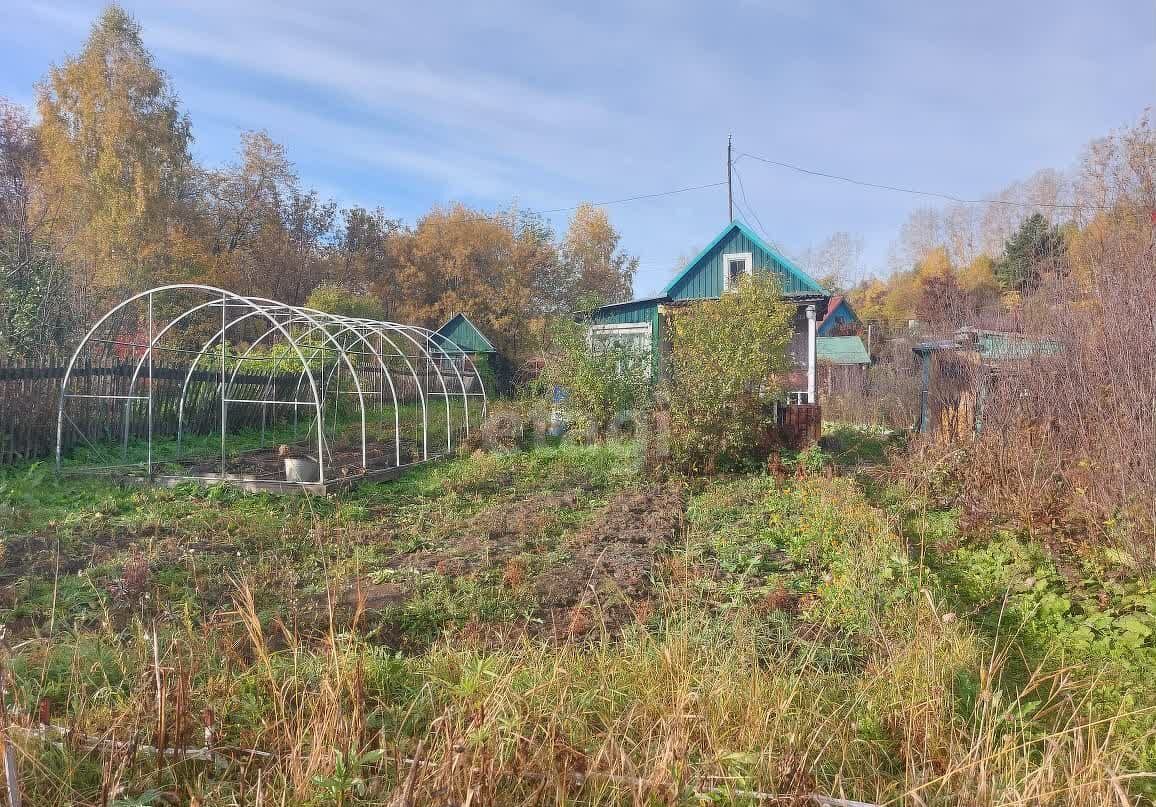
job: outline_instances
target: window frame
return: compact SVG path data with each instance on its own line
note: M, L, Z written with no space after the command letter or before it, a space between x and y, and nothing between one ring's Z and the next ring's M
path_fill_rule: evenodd
M722 266L723 282L722 287L724 292L729 291L732 284L730 272L730 266L733 261L741 261L745 263L745 268L742 274L749 275L753 275L753 252L724 253L722 257Z
M652 355L654 347L653 343L654 337L652 324L648 322L638 322L634 323L591 324L587 336L589 348L594 349L599 338L619 336L634 337L645 337L643 345L639 345L639 350ZM645 371L648 379L651 375L651 361L645 361Z

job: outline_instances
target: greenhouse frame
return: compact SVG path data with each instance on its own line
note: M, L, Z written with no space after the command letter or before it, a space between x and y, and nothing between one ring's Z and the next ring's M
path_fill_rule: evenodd
M57 413L56 469L60 473L97 473L171 485L186 481L232 484L249 490L324 492L365 479L393 478L406 468L454 454L486 415L487 394L471 355L445 336L422 327L333 314L199 284L175 284L154 288L129 297L98 320L81 340L64 370Z

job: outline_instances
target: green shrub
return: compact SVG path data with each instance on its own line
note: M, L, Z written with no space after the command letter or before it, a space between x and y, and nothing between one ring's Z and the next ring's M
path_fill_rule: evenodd
M745 278L735 291L723 295L721 299L700 302L675 312L671 318L671 370L668 385L672 460L690 473L739 468L751 455L767 422L767 404L780 390L777 376L788 368L786 349L791 336L793 307L782 301L778 284L769 276L761 275Z
M577 323L565 322L557 326L553 335L554 349L538 381L541 393L552 396L555 388L563 388L567 395L561 406L573 425L590 430L597 439L604 439L615 417L636 413L649 407L653 389L647 374L651 356L645 351L618 344L592 344L588 338L586 328Z

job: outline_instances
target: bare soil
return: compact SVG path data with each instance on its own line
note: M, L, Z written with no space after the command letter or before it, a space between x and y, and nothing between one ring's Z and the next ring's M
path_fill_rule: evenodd
M636 617L635 606L644 602L652 591L657 559L680 534L684 526L686 499L684 488L675 482L619 493L574 540L573 555L570 561L543 571L532 584L536 599L542 607L548 623L556 634L581 635L599 624L612 629Z

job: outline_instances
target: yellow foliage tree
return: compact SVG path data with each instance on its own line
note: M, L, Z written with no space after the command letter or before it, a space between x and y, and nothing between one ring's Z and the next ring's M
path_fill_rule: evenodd
M638 259L619 251L620 235L610 222L605 210L590 204L583 204L575 212L561 246L561 262L575 288L575 302L613 303L629 300L632 294L633 278L638 266Z
M95 25L81 53L52 70L38 88L39 132L43 158L41 186L64 217L55 233L79 271L78 279L99 289L144 282L167 258L166 243L190 169L188 145L191 138L188 118L179 111L176 95L144 46L139 25L118 5L109 6Z
M456 313L465 313L506 355L517 355L525 347L534 297L534 271L538 263L535 251L522 241L520 232L505 215L485 215L459 204L447 209L436 208L421 219L411 236L397 240L396 281L388 288L375 286L373 290L399 320L436 328Z

